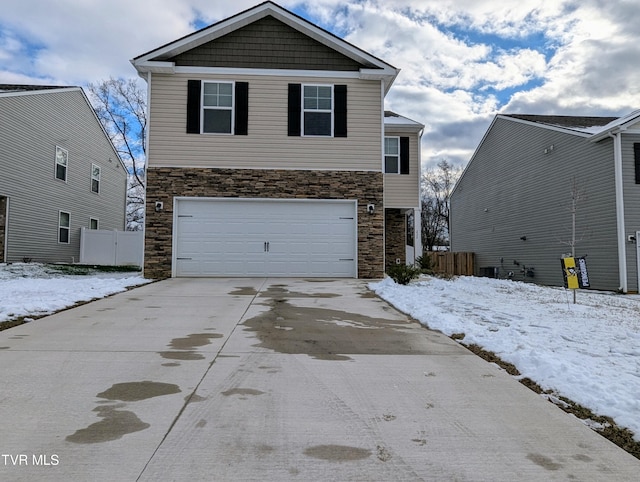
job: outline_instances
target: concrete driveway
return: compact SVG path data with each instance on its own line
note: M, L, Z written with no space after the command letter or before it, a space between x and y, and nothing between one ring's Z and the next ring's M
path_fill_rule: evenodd
M495 366L487 363L442 335L425 329L367 291L364 280L214 279L169 279L0 332L0 453L0 480L116 480L120 481L209 480L334 480L473 480L638 480L640 462L526 388Z

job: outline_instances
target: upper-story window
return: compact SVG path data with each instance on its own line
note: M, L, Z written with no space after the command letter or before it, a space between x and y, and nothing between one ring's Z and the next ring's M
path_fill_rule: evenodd
M303 135L308 136L332 136L333 132L333 86L311 85L303 85L303 107L302 111L303 119Z
M188 80L187 93L186 132L190 134L217 134L248 135L248 82L212 81Z
M66 149L56 146L55 155L55 178L67 182L68 155L68 151Z
M398 174L400 171L400 146L399 137L385 137L384 142L385 173L393 173Z
M233 84L229 82L203 82L202 103L203 110L202 133L232 134L233 116Z
M288 84L288 136L296 136L347 137L347 85L316 85Z
M98 165L92 164L91 173L91 191L95 193L99 193L100 191L100 185L101 169Z
M98 230L99 228L99 220L96 218L90 218L89 225L89 229L92 230Z
M410 141L409 137L398 137L390 136L384 138L384 172L390 174L409 174L410 170L409 159Z

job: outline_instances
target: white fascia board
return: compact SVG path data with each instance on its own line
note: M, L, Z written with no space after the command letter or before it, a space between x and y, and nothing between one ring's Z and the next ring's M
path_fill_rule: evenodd
M575 135L581 137L587 138L591 137L591 134L571 128L558 126L554 125L535 122L522 119L513 118L507 115L501 115L499 114L495 117L501 119L524 124L531 126L545 129L560 132L567 134Z
M637 133L636 129L630 130L627 127L637 123L640 118L640 110L637 110L610 123L602 127L602 130L592 135L591 142L597 142L609 136L610 133L615 134L619 132Z
M146 72L173 74L175 71L175 62L151 61L136 61L135 59L130 61L139 73L139 74L148 73Z

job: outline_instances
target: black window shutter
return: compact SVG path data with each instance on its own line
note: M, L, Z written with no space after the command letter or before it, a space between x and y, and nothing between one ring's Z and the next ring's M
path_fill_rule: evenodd
M201 84L201 80L188 80L187 105L187 114L186 131L187 133L198 134L200 133L200 112Z
M335 97L334 101L334 137L347 137L347 85L334 85L334 92Z
M235 111L234 134L237 135L248 135L248 82L235 82Z
M301 136L301 92L302 94L301 84L288 84L288 136Z
M410 148L409 145L409 137L400 137L400 174L409 174L410 171L409 166L409 152Z
M634 149L635 171L635 182L636 184L640 184L640 143L634 143Z

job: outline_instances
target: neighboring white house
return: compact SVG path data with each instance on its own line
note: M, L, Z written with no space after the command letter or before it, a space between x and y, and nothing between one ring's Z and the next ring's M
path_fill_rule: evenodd
M80 253L80 232L83 227L94 229L121 230L125 228L127 171L81 88L22 85L0 85L0 262L36 261L41 262L78 262Z

